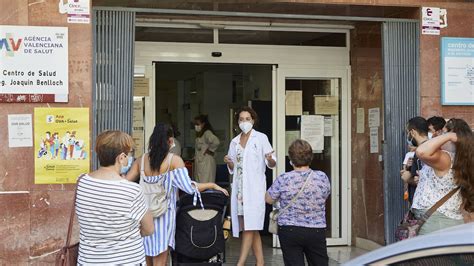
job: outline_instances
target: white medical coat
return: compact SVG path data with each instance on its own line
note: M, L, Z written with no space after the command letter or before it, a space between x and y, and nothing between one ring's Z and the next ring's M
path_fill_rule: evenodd
M266 178L265 173L268 162L265 158L265 155L273 151L272 147L266 135L255 130L252 130L244 151L242 168L243 172L243 185L242 189L243 197L244 221L244 228L246 231L251 230L262 230L264 225L265 213ZM234 237L239 237L239 223L237 211L237 182L232 182L231 208L232 230ZM236 149L240 142L241 133L232 140L229 147L228 155L234 163L234 167L236 167ZM272 156L276 163L275 152ZM233 170L229 169L230 174L233 174Z

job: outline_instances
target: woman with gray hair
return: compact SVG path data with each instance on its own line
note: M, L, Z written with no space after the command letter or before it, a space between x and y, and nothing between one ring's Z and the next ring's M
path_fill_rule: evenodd
M278 233L283 255L285 265L300 266L305 265L304 259L305 255L309 265L328 265L328 259L325 234L326 230L325 204L330 192L330 184L327 175L321 171L313 170L310 168L313 158L313 152L311 146L307 141L299 139L295 141L290 145L288 154L294 170L283 174L278 177L266 193L266 203L272 204L279 200L280 206L280 211L277 219L278 227Z

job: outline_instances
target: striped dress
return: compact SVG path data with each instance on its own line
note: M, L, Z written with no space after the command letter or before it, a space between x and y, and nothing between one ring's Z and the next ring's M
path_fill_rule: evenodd
M198 199L201 201L199 192L196 187L195 182L190 179L187 169L183 167L169 171L161 175L155 176L144 176L145 182L150 183L157 183L160 179L165 178L164 184L166 191L170 191L169 194L168 211L160 217L154 218L155 231L152 235L144 237L143 242L144 242L145 252L146 256L156 256L168 250L168 246L174 249L175 243L176 219L176 206L178 191L178 189L190 194L194 194L194 205L196 205Z
M136 265L145 263L145 257L141 234L140 233L140 222L144 216L147 210L142 190L138 184L124 180L104 180L98 179L85 175L80 180L77 187L76 212L80 228L80 239L78 265Z

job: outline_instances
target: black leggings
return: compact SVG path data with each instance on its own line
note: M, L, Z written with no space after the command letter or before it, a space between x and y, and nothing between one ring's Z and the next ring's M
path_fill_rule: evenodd
M284 259L285 266L305 266L304 257L306 256L307 261L310 266L328 266L328 259L326 241L325 229L321 228L312 228L293 226L279 226L278 234Z

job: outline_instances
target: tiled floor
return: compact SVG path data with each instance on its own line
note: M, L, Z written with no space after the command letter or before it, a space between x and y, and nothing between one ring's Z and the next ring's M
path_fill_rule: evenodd
M338 265L347 261L361 255L369 251L353 247L345 247L328 247L329 266ZM283 260L281 249L272 248L272 240L271 236L262 236L263 241L265 262L266 265L277 266L284 265ZM238 259L240 248L240 243L239 239L234 239L230 238L226 243L226 263L223 265L236 265ZM247 261L246 265L255 265L255 260L253 256L254 255L250 255Z

